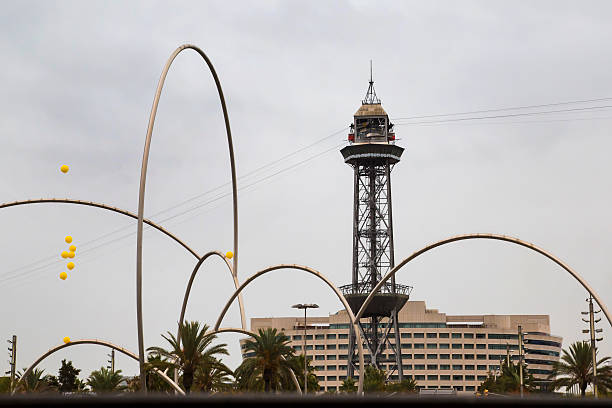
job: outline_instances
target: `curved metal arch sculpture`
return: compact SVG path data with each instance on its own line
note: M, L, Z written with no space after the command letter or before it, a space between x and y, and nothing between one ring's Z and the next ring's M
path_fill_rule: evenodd
M224 260L232 276L235 288L236 290L240 286L236 275L232 272L232 267L227 258L219 251L210 251L201 257L197 264L195 265L187 285L179 318L178 323L183 322L189 297L194 279L204 261L211 256L215 255ZM244 307L242 297L240 293L238 300L240 309L242 330L246 330L246 320ZM177 334L177 342L180 346L180 330Z
M107 341L95 339L83 339L79 340L74 340L68 343L57 346L49 350L37 359L24 373L16 384L19 384L23 378L26 378L29 373L42 361L52 354L64 348L76 345L85 344L91 344L100 345L112 348L137 361L138 361L138 356L128 350ZM164 373L156 368L152 370L158 375L177 392L185 396L185 392L173 381Z
M51 198L42 198L40 199L24 200L5 203L0 204L0 209L16 206L32 204L53 203L58 203L82 205L103 209L117 213L136 219L138 219L137 215L126 210L111 206L102 203L87 201L64 198L65 199ZM151 220L143 219L143 222L158 230L172 239L198 259L200 259L200 255L179 238Z
M219 330L219 327L227 311L232 303L245 287L257 278L271 271L282 269L289 269L300 270L311 274L322 280L332 289L343 305L348 315L357 337L356 342L358 346L359 362L359 371L358 394L363 395L364 365L364 359L362 339L359 330L356 319L346 299L335 285L321 273L309 267L299 265L281 264L266 268L257 272L244 281L242 285L237 289L227 302L218 318L214 327L213 331Z
M247 335L255 338L255 333L252 332L245 329L235 328L221 328L207 333L210 334L229 333L239 333ZM303 394L301 388L293 370L291 368L290 371L292 381L296 387L298 393Z
M179 53L186 49L191 49L197 52L205 61L214 79L218 92L223 113L227 137L231 170L233 209L233 250L234 254L233 267L233 273L237 276L238 256L238 217L236 176L235 163L229 119L224 96L218 76L210 59L199 47L191 44L183 44L176 49L168 59L160 77L157 87L149 119L143 155L139 191L137 237L136 281L137 301L138 350L141 375L141 387L146 393L146 383L144 377L144 343L142 309L142 250L145 194L146 178L151 139L158 106L165 79L172 63Z
M490 234L467 234L453 237L442 240L429 245L415 252L410 256L402 261L390 271L380 280L366 299L357 314L355 319L360 319L372 299L386 281L396 274L396 272L409 262L426 252L440 246L458 241L473 239L484 239L504 241L528 248L542 255L551 260L562 268L575 278L593 297L601 308L610 324L612 325L612 321L611 316L606 307L596 293L580 275L559 259L546 251L530 243L520 240L520 239L502 235Z

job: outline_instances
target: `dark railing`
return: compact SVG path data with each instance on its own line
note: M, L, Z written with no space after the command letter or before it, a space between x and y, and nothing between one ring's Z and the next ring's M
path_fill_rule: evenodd
M376 283L366 282L360 282L356 284L349 284L338 287L344 295L363 294L368 294L372 292ZM385 294L394 293L402 295L409 295L413 288L407 285L397 284L397 282L394 286L391 282L386 282L380 289L378 293L383 293Z

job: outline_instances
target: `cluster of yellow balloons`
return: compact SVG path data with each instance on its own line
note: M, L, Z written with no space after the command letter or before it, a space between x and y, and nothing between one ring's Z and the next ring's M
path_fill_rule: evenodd
M60 171L65 174L66 173L69 171L69 166L64 164L60 167Z
M70 250L68 251L62 251L61 256L63 258L73 258L75 257L76 247L75 245L70 245L68 249ZM61 280L65 280L68 276L69 275L65 272L61 272L59 276ZM74 262L70 261L69 263L68 261L67 268L71 271L75 266ZM69 244L71 244L73 240L71 236L66 236L65 238L65 242Z

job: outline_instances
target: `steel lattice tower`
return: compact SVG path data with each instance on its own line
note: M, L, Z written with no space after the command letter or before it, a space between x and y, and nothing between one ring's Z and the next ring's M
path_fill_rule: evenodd
M348 139L350 144L341 150L344 159L354 170L353 245L352 284L340 287L355 314L358 310L379 280L394 267L394 257L390 174L393 167L399 161L404 149L395 145L395 135L387 114L375 92L372 77L370 77L369 87L361 106L355 114ZM408 299L411 287L397 284L394 279L389 283L385 284L369 305L359 325L364 341L364 345L370 356L365 362L379 368L382 363L392 363L387 371L389 377L395 373L400 382L403 378L398 320L398 312ZM351 325L347 370L347 377L354 377L357 361L355 340L356 336Z

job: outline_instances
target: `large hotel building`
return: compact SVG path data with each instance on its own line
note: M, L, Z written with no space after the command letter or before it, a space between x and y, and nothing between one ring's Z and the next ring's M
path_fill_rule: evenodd
M419 388L434 389L451 388L460 393L474 393L490 372L495 374L500 368L500 362L509 356L516 363L518 359L518 326L522 327L524 342L524 360L528 370L536 379L545 383L554 362L559 360L562 338L550 334L549 315L448 315L435 309L427 309L424 301L408 301L400 311L398 318L401 343L401 356L404 376L414 378ZM343 310L327 317L307 317L307 353L315 367L321 391L337 391L346 377L349 345L349 318ZM290 337L292 346L298 355L303 352L304 318L300 317L251 318L251 331L266 328L276 328ZM388 381L398 381L394 355L390 352L381 367L389 374ZM366 365L369 355L364 347ZM390 335L391 343L395 345L394 336Z

